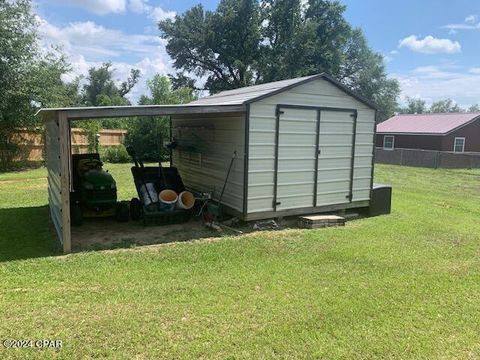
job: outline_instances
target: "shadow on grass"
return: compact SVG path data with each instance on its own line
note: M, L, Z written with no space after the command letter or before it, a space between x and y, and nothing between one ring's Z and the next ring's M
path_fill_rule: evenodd
M0 209L0 262L50 256L60 254L53 228L49 220L49 213L48 206L42 206L40 207L30 207L20 208Z

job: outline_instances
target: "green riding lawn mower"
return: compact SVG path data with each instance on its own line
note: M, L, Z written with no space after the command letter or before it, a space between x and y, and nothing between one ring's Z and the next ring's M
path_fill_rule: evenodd
M79 226L83 224L83 217L114 217L120 222L129 222L129 207L127 202L117 202L117 189L115 180L111 174L103 169L103 164L98 153L92 153L90 154L78 154L72 155L72 161L73 191L71 194L71 221L73 226Z

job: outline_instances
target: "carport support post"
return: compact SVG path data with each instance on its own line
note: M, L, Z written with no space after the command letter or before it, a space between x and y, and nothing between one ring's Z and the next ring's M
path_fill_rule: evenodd
M65 112L59 112L58 116L59 124L60 159L61 179L61 189L62 211L62 221L63 243L63 252L66 254L71 252L71 235L70 212L70 135L70 127L69 120Z

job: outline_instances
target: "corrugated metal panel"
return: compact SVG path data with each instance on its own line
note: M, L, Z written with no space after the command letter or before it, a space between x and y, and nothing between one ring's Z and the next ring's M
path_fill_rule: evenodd
M317 119L317 111L313 110L293 109L283 109L283 113L280 117L279 130L278 163L277 198L277 210L283 210L304 207L312 207L314 203L315 171L316 135ZM268 168L268 164L272 161L264 161L262 168ZM290 176L295 173L295 180Z
M350 201L350 186L354 124L354 120L353 113L347 112L321 111L319 143L320 154L318 164L317 206L346 203Z
M48 177L48 185L49 205L51 218L55 228L58 238L63 245L63 231L61 185L60 148L59 133L59 128L58 124L55 120L51 120L46 123L46 148Z
M228 181L223 200L226 205L241 212L243 208L244 152L244 139L245 113L235 114L187 116L176 116L172 118L173 136L179 143L179 148L173 151L173 163L178 169L186 186L199 191L212 191L216 200L220 195L233 152L237 150L237 155Z
M248 213L273 210L274 177L275 169L275 125L276 121L275 112L277 104L285 104L324 107L345 108L358 109L353 185L353 201L368 200L370 195L369 187L370 183L373 146L373 137L375 122L375 111L365 104L359 101L324 79L318 79L307 83L251 104L250 112L249 172ZM346 170L330 171L331 179L319 179L319 188L322 180L336 180L338 176L342 181L345 174L349 177L350 165L338 166L340 159L331 158L328 165L332 168L346 168ZM329 132L335 133L350 128L350 124L344 124L332 117ZM298 146L291 146L281 155L293 157L304 156L304 150ZM345 156L345 163L352 157L347 147L337 147L334 156L340 157ZM298 171L292 166L292 172L283 174L286 182L295 182L298 178ZM333 201L339 196L334 193L328 196L318 189L318 196L322 195L325 202ZM339 145L338 136L333 135L323 141L332 145ZM282 129L297 130L295 123L287 122L281 124ZM334 191L331 186L341 187L343 183L326 187L326 192ZM291 145L302 145L302 140L296 135L297 142ZM329 121L322 115L322 121Z
M375 109L375 105L368 100L358 95L342 84L325 73L298 78L279 81L246 87L232 90L224 91L214 95L200 99L189 104L198 105L237 105L250 103L258 101L268 96L272 96L283 91L293 90L298 86L307 84L317 79L323 79L338 90L335 94L333 91L331 95L341 97L351 97L362 103L371 109ZM293 92L291 95L293 101L296 101L295 97L300 97ZM312 94L307 88L307 97Z
M198 100L190 103L195 105L226 104L242 104L247 101L272 92L295 84L318 75L310 76L273 82L224 91Z
M452 113L430 114L404 114L395 116L377 125L377 133L403 133L426 134L445 134L455 129L472 121L476 118L480 117L480 112L474 113Z

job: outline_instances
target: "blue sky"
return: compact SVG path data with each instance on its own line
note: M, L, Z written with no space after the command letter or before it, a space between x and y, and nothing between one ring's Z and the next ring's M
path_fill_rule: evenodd
M388 75L399 80L402 88L402 102L405 96L420 97L430 102L449 97L464 107L480 101L480 1L474 0L439 1L425 0L382 1L378 0L344 0L340 1L347 6L346 17L354 25L363 30L371 47L384 55ZM60 44L72 63L73 71L65 79L73 79L76 75L85 74L90 66L97 66L106 61L113 61L117 79L124 79L131 67L139 68L143 75L141 83L136 86L130 96L133 102L146 91L145 81L156 73L166 74L172 71L171 60L166 53L164 41L159 38L156 24L159 20L172 17L200 2L208 9L214 9L219 2L215 0L188 1L184 0L36 0L34 4L41 24L42 46L47 47L52 44Z

